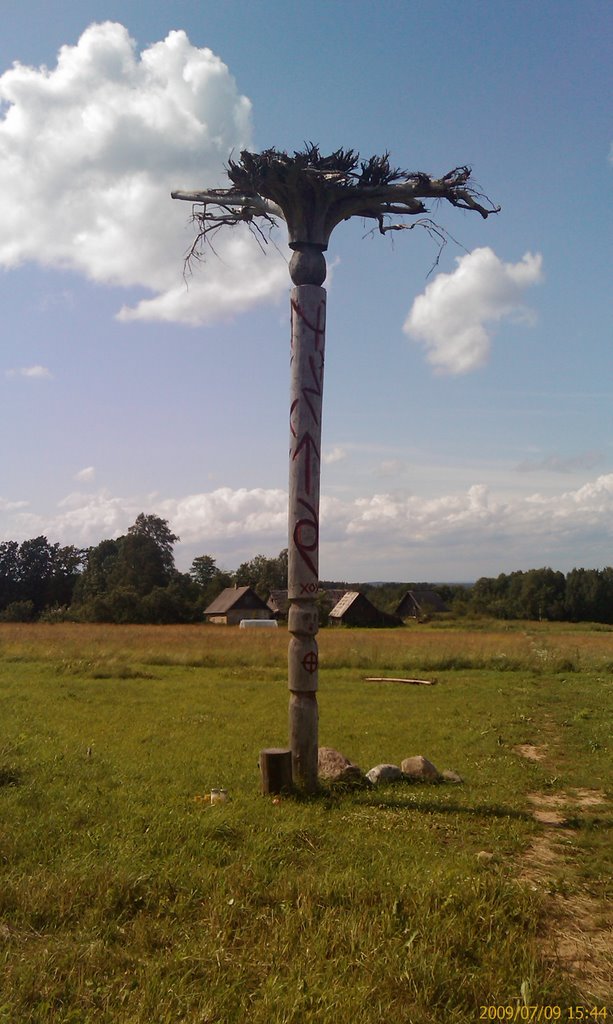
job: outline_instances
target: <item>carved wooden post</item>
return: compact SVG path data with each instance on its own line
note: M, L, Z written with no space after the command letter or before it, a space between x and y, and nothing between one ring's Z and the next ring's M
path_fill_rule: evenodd
M292 772L294 784L308 793L317 789L318 736L318 648L316 638L318 627L317 599L319 587L319 517L321 429L324 365L326 290L321 286L326 276L325 259L320 248L306 243L293 243L294 253L290 265L290 273L295 286L291 293L291 348L288 563L289 630L291 635L288 652L289 720L289 738L292 755Z
M290 272L294 286L291 295L292 317L288 577L290 638L288 660L290 746L294 784L310 793L317 789L318 726L317 692L318 682L317 615L321 422L324 356L326 293L322 286L326 276L325 252L334 226L354 216L374 219L381 234L421 225L444 244L446 233L428 218L424 200L444 199L456 207L476 211L484 218L499 211L473 186L470 167L460 165L437 180L421 172L407 172L390 166L388 153L362 161L355 151L340 149L325 157L314 144L292 155L272 149L259 154L242 151L239 162L229 159L230 188L172 193L172 197L197 204L202 209L193 215L200 228L186 260L199 259L202 244L223 225L248 224L266 240L258 224L285 220L292 254ZM413 224L390 222L390 217L420 216Z

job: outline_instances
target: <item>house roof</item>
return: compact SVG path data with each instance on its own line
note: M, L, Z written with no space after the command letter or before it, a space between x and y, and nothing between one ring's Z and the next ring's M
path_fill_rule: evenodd
M252 588L248 586L242 587L233 587L224 589L204 611L204 615L213 614L224 614L240 604L247 594L250 599L258 604L263 608L268 609L267 605L256 593Z
M419 590L407 591L404 595L397 608L397 614L401 614L403 610L413 607L419 610L427 607L433 611L446 611L447 607L439 594L432 590L423 589Z
M339 600L330 613L330 617L337 618L342 617L356 600L361 596L360 592L348 591Z
M268 607L275 612L287 613L289 604L288 589L282 590L271 590L268 600ZM343 589L330 589L320 588L317 593L317 599L330 608L334 607L347 592Z
M376 607L363 593L356 591L350 591L345 593L331 611L329 618L333 621L344 621L348 624L353 624L365 626L386 626L390 627L400 625L402 620L396 615L392 615Z
M276 612L287 612L289 602L287 589L277 589L271 591L267 603L270 609Z
M330 606L333 609L336 605L348 592L344 589L327 589L320 592L324 597L326 601Z

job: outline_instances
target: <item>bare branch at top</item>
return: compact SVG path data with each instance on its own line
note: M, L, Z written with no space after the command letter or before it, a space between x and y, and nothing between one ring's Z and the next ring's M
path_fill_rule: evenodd
M500 210L473 184L471 168L459 165L438 179L420 171L408 172L391 166L388 153L362 160L356 151L340 149L324 157L316 145L310 143L292 155L271 148L260 153L242 152L238 161L230 160L227 169L230 188L188 192L173 192L172 197L194 203L193 219L197 226L197 234L186 258L186 265L202 257L204 247L220 228L247 224L259 237L260 243L266 239L258 223L263 220L272 226L279 220L286 220L290 247L312 246L325 252L332 230L342 221L356 216L378 220L380 234L412 227L403 223L388 223L388 217L422 217L428 214L427 200L443 200L455 207L479 213L484 219ZM427 217L420 222L442 239L447 233Z

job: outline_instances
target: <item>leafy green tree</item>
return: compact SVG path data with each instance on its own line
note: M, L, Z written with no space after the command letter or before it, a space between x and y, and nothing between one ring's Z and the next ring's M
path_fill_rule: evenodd
M156 587L142 598L142 612L146 622L158 624L187 623L194 623L202 621L202 614L204 607L201 589L187 574L178 573L166 587Z
M175 570L173 548L174 544L178 542L180 538L171 531L168 521L152 514L139 513L135 522L128 530L128 536L143 536L149 538L156 546L160 553L163 569L169 578Z
M533 569L521 574L515 609L516 617L534 620L558 620L564 616L564 603L565 581L564 575L549 568Z
M107 592L110 587L110 581L117 559L119 551L119 544L117 540L107 539L94 546L90 547L85 553L84 560L84 569L75 587L74 598L75 604L84 605Z
M251 560L240 565L235 574L235 583L239 586L250 586L264 599L268 598L271 590L287 588L288 570L288 554L287 549L283 549L276 558L268 558L262 555L257 555Z
M53 566L51 578L48 585L46 607L65 607L70 605L73 599L75 588L80 578L84 562L85 554L83 550L71 545L61 547L56 544L53 548Z
M226 588L235 584L235 578L232 574L218 568L215 559L209 555L197 556L193 561L189 571L189 575L194 584L198 587L200 613Z
M107 621L119 624L136 624L146 622L142 605L142 596L136 588L128 585L117 585L106 594L101 602L93 602L99 617L96 621Z
M0 611L19 598L19 543L14 541L0 542Z
M108 580L111 591L117 588L133 588L139 595L145 595L155 587L162 587L168 583L174 568L170 572L163 552L155 541L144 533L129 533L119 539L117 554Z
M23 600L19 601L14 601L8 604L0 613L0 621L9 622L32 622L36 617L34 602L30 600Z
M174 564L173 545L179 539L169 528L167 521L157 516L141 513L126 534L116 539L105 540L87 551L84 571L75 592L75 602L79 607L79 617L95 621L128 622L161 621L161 598L152 601L144 604L142 599L154 591L168 587L179 575ZM183 618L179 618L178 600L175 596L174 611L168 621L189 621L190 610L186 610Z
M53 571L53 550L46 537L40 536L29 540L24 541L19 548L19 591L21 600L29 600L33 602L36 614L42 610L47 602L47 593L48 583Z
M216 564L216 560L211 556L207 554L195 557L189 570L189 574L192 578L200 587L205 588L209 586L215 578L219 575L220 571Z
M65 606L71 603L83 560L83 552L74 546L61 547L58 543L50 544L46 537L42 536L24 541L21 545L13 541L5 542L0 545L0 610L16 603L31 602L33 609L33 617L37 617L45 609L52 606Z
M556 620L564 617L565 575L548 568L542 568L526 571L516 571L510 574L501 574L495 579L485 577L477 580L470 595L470 610L478 614L484 614L503 619Z
M571 621L589 621L605 623L613 623L613 570L609 567L603 570L574 569L566 575L565 598L565 615Z
M508 605L509 577L501 573L497 578L480 577L472 587L470 606L473 613L480 615L488 615L501 618L509 618Z

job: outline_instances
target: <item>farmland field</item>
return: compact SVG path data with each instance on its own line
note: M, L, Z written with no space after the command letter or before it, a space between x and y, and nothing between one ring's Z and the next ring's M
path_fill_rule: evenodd
M286 630L250 631L211 626L113 627L70 624L0 625L0 1024L439 1024L471 1024L498 1006L513 1020L529 1019L530 1007L550 1007L548 1019L573 1020L568 1008L585 1005L600 1011L611 1001L612 951L611 885L613 632L609 628L539 623L428 624L396 630L325 630L320 633L320 743L340 750L364 769L419 753L462 776L463 784L390 786L277 801L259 795L258 750L287 741ZM431 688L365 682L369 676L417 676L437 681ZM215 785L228 789L229 802L212 807L205 797Z

